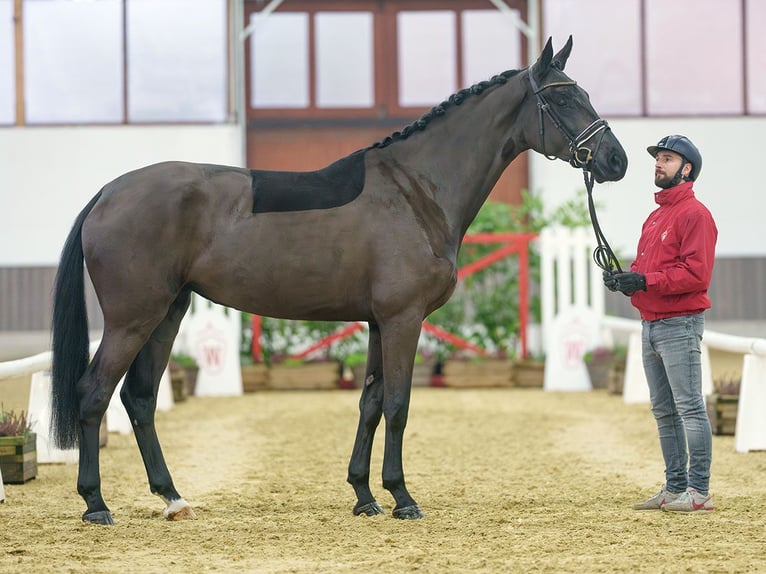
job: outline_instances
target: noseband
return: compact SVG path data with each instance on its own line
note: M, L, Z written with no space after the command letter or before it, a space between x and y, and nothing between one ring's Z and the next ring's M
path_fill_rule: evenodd
M622 269L618 259L609 245L599 225L592 195L594 176L590 168L591 162L598 151L604 136L609 129L607 121L599 118L594 121L577 135L573 136L554 109L547 100L542 92L549 87L571 85L576 85L575 81L552 82L541 87L537 86L531 68L528 74L533 92L537 99L539 123L539 134L542 142L543 156L554 161L557 157L546 154L543 111L547 114L552 123L562 134L568 143L570 156L569 163L576 168L582 168L587 192L589 213L596 238L597 246L593 253L593 259L600 268L610 273L614 270L621 273ZM584 145L600 133L601 135L596 141L594 150Z
M554 109L543 94L544 90L551 87L569 85L576 85L575 81L552 82L541 87L538 86L531 69L528 74L533 92L537 99L539 123L539 132L545 157L552 160L557 158L547 154L545 150L545 140L543 111L547 114L552 123L562 134L568 143L570 155L569 162L573 167L587 169L599 148L604 135L609 128L607 121L600 118L594 121L577 135L573 136ZM594 149L586 147L586 143L600 133L601 137L597 141Z

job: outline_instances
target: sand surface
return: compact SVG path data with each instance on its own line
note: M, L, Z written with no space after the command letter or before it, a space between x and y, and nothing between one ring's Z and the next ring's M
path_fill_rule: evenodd
M258 572L283 573L418 572L450 573L539 572L766 572L766 452L736 454L732 437L715 437L711 487L718 510L705 516L633 511L630 503L649 494L661 484L663 469L654 424L647 405L626 406L620 398L600 391L564 394L522 389L459 390L420 388L414 390L403 456L408 487L427 517L417 522L392 519L393 498L380 486L382 426L373 452L373 490L388 515L371 518L351 516L355 495L345 480L357 419L358 391L265 392L218 399L193 397L158 417L158 432L177 488L196 510L197 519L171 523L162 518L163 502L149 493L145 473L133 436L110 435L108 444L101 452L103 492L117 522L112 528L80 523L85 506L76 492L76 465L43 465L36 479L22 486L5 485L7 500L0 508L0 573L15 574L42 572L102 573L111 572Z

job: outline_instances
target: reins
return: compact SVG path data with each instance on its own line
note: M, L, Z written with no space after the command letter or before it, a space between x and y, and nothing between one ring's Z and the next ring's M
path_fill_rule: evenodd
M609 129L607 121L600 118L596 119L576 136L572 136L566 126L542 93L545 89L557 86L576 85L576 81L567 81L555 82L538 87L531 69L528 74L533 92L537 99L539 130L544 156L549 159L554 160L557 156L548 156L545 146L544 121L543 112L547 115L553 124L562 134L567 141L570 154L569 163L574 167L579 167L583 169L584 179L588 197L588 204L589 214L596 238L597 246L593 253L593 259L597 266L606 271L616 270L621 273L622 269L617 258L608 243L599 224L592 195L594 176L589 167L600 146L604 136ZM584 145L599 133L601 134L596 143L594 150Z

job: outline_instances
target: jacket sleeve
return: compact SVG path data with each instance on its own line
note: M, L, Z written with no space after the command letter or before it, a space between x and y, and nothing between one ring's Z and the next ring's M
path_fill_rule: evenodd
M696 212L689 215L678 224L681 237L680 251L677 263L673 266L656 272L648 273L646 277L647 289L666 294L680 294L707 290L710 284L715 255L715 248L717 237L717 229L711 215L706 212Z

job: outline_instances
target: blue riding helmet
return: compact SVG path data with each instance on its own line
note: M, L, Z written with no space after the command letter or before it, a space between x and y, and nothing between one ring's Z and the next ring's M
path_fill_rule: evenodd
M647 151L651 156L656 158L658 150L668 150L680 154L692 167L689 176L690 180L695 181L700 173L702 165L702 157L697 147L686 137L682 135L670 135L661 139L656 145L647 147Z

